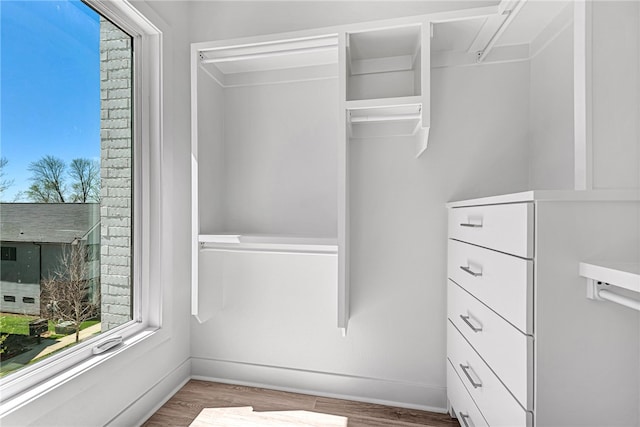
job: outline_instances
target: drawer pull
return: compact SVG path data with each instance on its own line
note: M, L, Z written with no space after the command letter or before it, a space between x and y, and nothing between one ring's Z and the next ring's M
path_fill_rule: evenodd
M473 423L469 424L466 419L470 419L470 416L467 414L460 412L459 415L464 427L471 427L475 425Z
M481 332L482 330L482 326L476 327L478 326L473 325L470 320L470 316L460 315L460 318L471 328L473 332Z
M474 380L469 372L471 369L469 365L458 364L467 378L471 384L474 388L475 389L482 387L482 382L478 382L474 381Z
M465 227L478 228L482 228L482 223L460 223L460 226Z
M471 275L475 277L480 277L482 276L482 272L474 272L470 267L466 266L460 266L460 269Z

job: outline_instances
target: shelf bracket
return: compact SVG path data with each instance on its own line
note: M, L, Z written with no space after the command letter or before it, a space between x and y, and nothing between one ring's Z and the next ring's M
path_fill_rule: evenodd
M604 299L599 296L599 291L610 285L593 279L587 279L587 285L586 289L587 293L587 299L599 301L604 301Z
M579 274L586 279L586 287L587 298L596 301L607 301L615 303L637 311L640 311L640 279L640 265L636 263L610 263L605 262L595 263L589 263L583 262L579 264Z
M640 300L625 296L610 290L610 288L615 288L615 285L587 278L587 298L596 301L607 301L615 303L640 312Z

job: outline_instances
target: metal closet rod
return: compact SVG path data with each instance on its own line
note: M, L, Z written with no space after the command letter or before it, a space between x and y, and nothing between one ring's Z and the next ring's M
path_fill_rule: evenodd
M618 294L608 290L599 290L598 295L601 299L616 303L638 311L640 311L640 301Z
M420 113L416 113L414 114L378 115L356 116L351 116L351 123L369 122L390 121L413 120L422 118Z
M227 56L214 58L207 58L201 53L201 63L206 64L230 62L255 59L259 59L297 54L316 53L332 50L337 50L337 45L327 45L323 46L320 46L297 48L267 52L247 54Z

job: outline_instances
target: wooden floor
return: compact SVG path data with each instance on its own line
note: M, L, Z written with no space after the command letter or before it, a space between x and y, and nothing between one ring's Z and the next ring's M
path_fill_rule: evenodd
M443 414L357 402L248 387L222 384L204 381L191 380L154 414L143 426L148 427L171 426L188 426L204 408L226 408L251 406L255 412L301 410L348 417L348 427L368 427L395 426L414 427L418 426L445 427L459 426L456 420L450 418L447 414Z

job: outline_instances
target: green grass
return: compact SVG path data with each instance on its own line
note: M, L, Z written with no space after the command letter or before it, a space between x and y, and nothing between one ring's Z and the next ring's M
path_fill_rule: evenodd
M38 317L31 316L8 314L2 313L0 316L0 332L5 334L28 335L29 333L29 328L28 326L29 322L37 318Z
M6 334L29 335L29 322L37 318L36 316L18 315L16 314L0 313L0 333ZM80 328L82 330L101 322L95 318L94 320L89 320L81 323ZM48 329L53 335L55 332L55 322L50 320L48 323Z
M81 322L80 326L80 330L83 330L89 327L100 323L100 320L98 319L92 319L94 320L90 320L82 322Z

